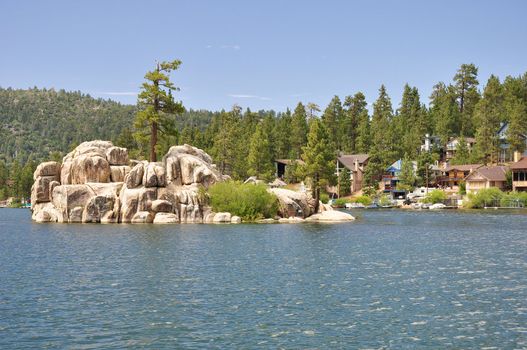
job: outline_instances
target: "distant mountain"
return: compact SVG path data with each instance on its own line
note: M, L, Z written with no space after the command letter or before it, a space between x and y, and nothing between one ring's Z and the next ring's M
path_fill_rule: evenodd
M6 88L0 88L0 159L9 162L16 157L24 163L30 156L34 160L49 159L51 152L60 152L64 154L83 141L97 139L116 141L123 130L132 126L137 107L133 105L125 105L111 100L97 99L78 91L72 92L67 92L63 90L43 89L36 88L25 90ZM190 125L205 128L210 121L214 113L207 111L194 111L190 110L178 122L179 126Z

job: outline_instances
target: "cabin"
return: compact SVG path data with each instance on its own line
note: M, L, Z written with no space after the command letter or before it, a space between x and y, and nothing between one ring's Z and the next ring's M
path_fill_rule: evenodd
M342 154L337 159L337 174L341 174L340 173L344 167L350 171L350 182L351 184L350 189L351 193L353 193L362 190L362 185L364 174L365 168L368 162L369 156L368 154L356 154L346 155Z
M477 193L479 190L493 187L497 188L501 190L505 189L507 181L506 174L509 168L505 166L485 166L474 170L469 174L465 177L466 190L467 194L470 193Z
M499 148L498 163L506 163L516 161L520 158L513 152L512 148L508 142L507 137L509 126L509 122L504 122L506 123L501 123L500 129L498 130L497 134L499 141ZM521 135L526 147L525 146L526 151L519 156L527 156L527 135Z
M292 164L293 163L297 163L295 164L301 165L306 164L300 159L277 159L275 160L276 172L276 178L283 179L286 172L286 168Z
M445 188L449 188L453 189L458 187L460 183L464 182L465 178L473 171L483 166L482 164L466 164L464 165L453 165L448 167L443 170L443 175L436 179L438 186Z
M512 173L512 187L513 191L523 192L527 191L527 157L525 156L518 161L510 165L510 169Z
M455 156L457 150L462 139L461 137L454 137L456 138L452 138L447 142L445 156L447 161L451 159ZM465 139L466 146L469 152L472 150L475 144L475 138L471 137L467 137L463 138Z
M396 190L397 184L399 181L399 177L401 173L402 167L402 161L403 160L399 159L387 168L386 168L385 172L382 177L382 184L384 192L392 191ZM414 175L417 171L417 162L412 160L413 171L414 169Z

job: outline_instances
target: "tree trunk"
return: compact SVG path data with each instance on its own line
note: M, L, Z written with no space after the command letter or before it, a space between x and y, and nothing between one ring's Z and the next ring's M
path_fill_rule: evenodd
M157 122L152 122L151 127L150 149L150 162L156 162L157 160L156 147L158 139L158 126Z
M315 212L316 214L319 210L320 194L319 181L319 177L318 172L315 176L314 182L313 184L313 188L315 203Z

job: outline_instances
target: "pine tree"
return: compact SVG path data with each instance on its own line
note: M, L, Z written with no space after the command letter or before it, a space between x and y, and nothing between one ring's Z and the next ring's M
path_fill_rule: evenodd
M355 144L355 153L368 153L370 149L371 140L370 123L369 115L367 110L365 110L360 113L358 117L359 121L358 120L357 136Z
M172 95L172 91L180 90L170 81L169 76L170 72L178 69L181 63L178 59L173 61L157 63L154 70L146 73L145 78L148 81L142 84L142 90L138 96L138 103L140 110L137 114L134 125L137 130L136 135L140 142L144 142L149 136L149 160L153 162L157 161L157 155L158 133L165 135L174 135L175 126L173 117L184 112L184 107L180 101L176 102Z
M342 150L343 145L342 142L343 129L342 131L343 110L341 102L338 96L334 96L325 110L322 116L322 120L326 129L327 129L329 134L330 140L333 143L337 150Z
M460 132L466 135L472 135L474 131L473 119L474 109L480 98L477 88L479 83L477 79L478 69L474 64L462 64L454 77L455 89L459 106L460 117Z
M504 101L503 88L497 76L491 75L484 90L483 97L476 106L474 113L474 117L477 122L475 154L477 158L486 163L497 163L498 159L499 145L499 141L497 133L500 126L500 122L504 117Z
M466 140L464 136L461 136L458 141L455 154L451 161L451 164L455 165L468 164L470 161L470 155Z
M299 102L293 113L291 121L290 138L292 158L298 159L302 153L302 147L305 146L307 140L308 124L307 126L306 112L305 108L303 104Z
M393 112L391 102L383 84L379 90L379 96L373 106L374 111L371 123L371 130L372 142L371 149L379 158L381 167L384 167L394 161L395 154L396 136L393 124L392 125Z
M458 134L459 130L459 125L460 115L459 108L456 101L457 96L454 87L445 85L444 83L440 82L434 86L434 89L430 97L430 121L433 126L433 131L435 135L439 136L444 146L451 137Z
M342 143L343 143L343 150L347 153L354 153L356 152L359 134L359 129L361 121L361 117L365 111L367 116L367 108L366 110L367 103L364 95L361 91L352 96L346 96L344 104L345 109L344 112L342 126L344 131Z
M291 140L290 135L292 119L289 109L284 113L279 114L277 120L271 119L267 121L269 125L274 122L274 131L273 129L274 141L273 143L274 147L274 156L279 159L288 158L294 155L290 155L291 145Z
M303 167L302 166L304 175L311 178L312 184L312 193L316 203L315 211L318 211L318 206L320 198L320 189L333 182L335 167L334 161L335 157L335 151L327 131L324 125L321 121L315 119L311 121L307 144L303 149L303 159L305 163Z
M399 155L406 154L413 158L417 156L421 145L421 139L426 133L428 128L427 115L426 109L421 104L419 94L417 88L411 88L407 83L404 88L401 104L396 117L394 119L394 125L397 135L403 140L399 151Z
M340 171L339 178L339 196L345 196L350 194L351 192L351 186L350 171L345 167Z
M269 137L265 133L264 127L260 124L258 124L255 131L250 140L249 147L249 151L247 160L249 169L248 173L249 175L268 180L272 178L273 172L273 159L270 150Z
M416 181L416 176L413 163L407 154L406 154L402 161L401 168L401 172L399 178L398 188L402 190L410 191L414 188Z

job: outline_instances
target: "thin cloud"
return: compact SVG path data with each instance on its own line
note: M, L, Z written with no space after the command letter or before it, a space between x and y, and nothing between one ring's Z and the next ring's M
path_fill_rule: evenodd
M229 45L224 44L224 45L217 46L217 48L221 49L225 49L236 50L236 51L241 49L241 46L237 44ZM210 44L205 46L206 49L211 49L215 48L216 46Z
M271 98L262 96L246 94L229 94L228 97L247 99L256 99L268 101L272 99Z
M97 92L97 94L113 96L135 96L139 93L135 92L128 91L125 91L121 92Z

